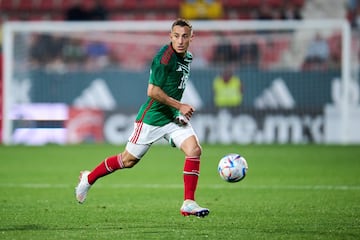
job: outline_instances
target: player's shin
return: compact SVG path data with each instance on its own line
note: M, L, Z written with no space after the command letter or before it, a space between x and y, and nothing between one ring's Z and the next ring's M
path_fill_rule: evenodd
M120 154L118 155L112 156L107 158L97 166L93 169L93 171L89 174L88 179L89 184L92 185L96 180L113 172L119 169L125 168L122 160L122 155Z
M185 159L183 175L184 185L184 200L195 200L195 193L197 186L198 181L198 177L200 173L200 158L198 157L186 157Z

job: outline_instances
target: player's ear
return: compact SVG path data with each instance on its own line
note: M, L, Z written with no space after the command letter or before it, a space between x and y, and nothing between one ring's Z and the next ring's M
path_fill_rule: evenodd
M192 34L191 32L190 41L191 42L193 40L194 36L193 32Z

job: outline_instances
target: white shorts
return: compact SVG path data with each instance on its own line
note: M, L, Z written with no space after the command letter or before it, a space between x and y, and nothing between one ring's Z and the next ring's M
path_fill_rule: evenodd
M180 126L173 122L171 122L163 126L157 126L149 125L145 123L141 122L134 122L134 128L133 133L130 135L129 140L126 146L127 151L138 159L142 158L153 143L163 138L167 140L173 146L179 148L185 139L191 136L197 137L190 123L184 126Z

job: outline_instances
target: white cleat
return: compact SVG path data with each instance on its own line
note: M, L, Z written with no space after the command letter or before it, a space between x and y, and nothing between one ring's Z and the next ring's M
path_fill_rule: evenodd
M75 192L76 198L79 203L83 203L85 200L87 196L87 194L91 186L88 182L88 175L91 173L88 171L82 171L81 173L80 171L79 182L77 186L76 185Z
M185 200L180 210L180 211L183 216L187 216L192 215L199 217L203 217L207 216L210 212L209 209L201 207L194 201L192 200Z

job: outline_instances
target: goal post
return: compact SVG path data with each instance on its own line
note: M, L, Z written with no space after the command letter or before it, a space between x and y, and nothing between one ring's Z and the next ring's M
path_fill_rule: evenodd
M195 36L190 49L194 56L190 81L183 100L195 105L198 110L192 121L201 141L209 143L343 143L359 143L360 130L356 123L358 108L358 98L352 89L359 88L359 82L351 77L352 38L349 23L345 20L260 21L221 20L217 21L192 21ZM133 117L144 98L151 58L162 45L170 42L168 37L172 21L154 21L80 22L45 22L6 22L3 27L4 84L3 115L3 143L8 144L43 144L51 142L63 144L87 141L103 141L116 144L125 143L132 126ZM229 69L242 80L242 103L234 109L222 108L214 105L214 78ZM304 69L307 48L318 33L330 43L334 35L341 44L334 47L340 54L338 66L328 65L324 68ZM235 47L229 51L224 48L216 49L225 42ZM257 49L243 48L250 45ZM46 40L53 40L51 46Z

